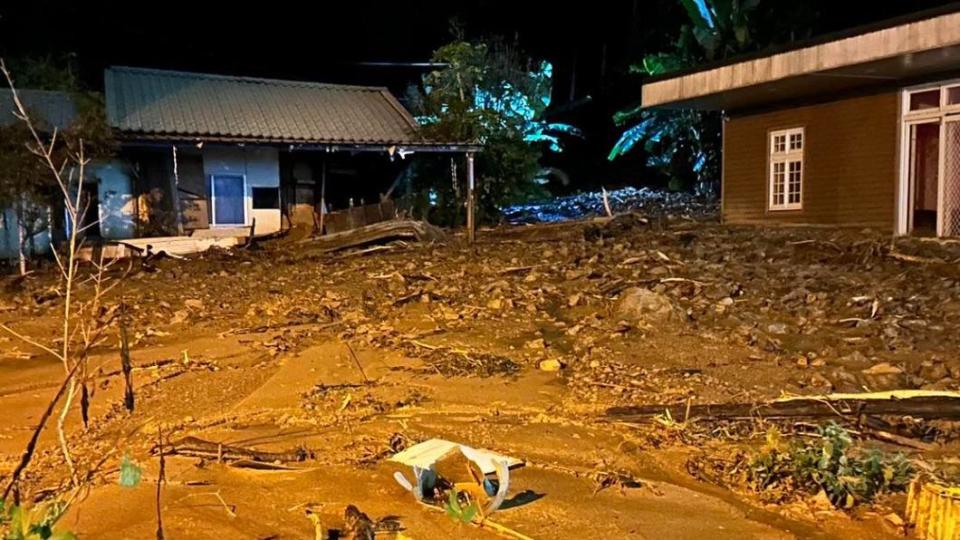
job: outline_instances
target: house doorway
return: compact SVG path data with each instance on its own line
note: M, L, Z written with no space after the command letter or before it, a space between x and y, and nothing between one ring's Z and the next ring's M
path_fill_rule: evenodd
M903 122L902 171L899 198L899 216L897 229L900 234L947 237L960 236L960 84L953 83L904 91Z
M918 235L931 236L937 234L939 185L939 158L941 125L938 121L910 125L910 144L909 165L910 183L909 228L911 232Z
M246 221L245 180L242 175L216 174L211 177L213 206L212 220L214 225L244 225Z
M101 206L99 198L99 186L98 182L83 182L78 211L79 217L79 223L84 237L91 238L101 238L101 221L100 210Z

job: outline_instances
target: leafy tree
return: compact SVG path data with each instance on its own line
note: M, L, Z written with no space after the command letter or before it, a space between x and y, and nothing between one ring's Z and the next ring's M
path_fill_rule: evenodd
M498 209L505 205L546 195L544 188L534 180L539 170L538 161L543 150L560 151L560 135L579 133L572 126L543 122L542 116L550 101L552 86L552 66L546 62L534 62L516 48L501 41L472 42L459 39L436 50L431 60L446 67L424 75L421 88L410 88L407 97L408 103L417 115L427 139L439 141L483 143L483 150L476 157L478 215L481 220L489 220L500 214ZM443 160L420 160L412 174L414 189L421 193L419 208L430 207L431 218L441 223L460 223L462 219L462 204L465 194L461 186L464 168L458 160Z
M38 157L31 153L27 146L31 136L26 126L19 122L6 126L0 126L0 209L12 209L15 223L3 223L5 229L15 228L17 232L21 274L26 271L25 265L32 239L48 227L45 209L53 199L54 184ZM4 211L2 219L7 220L7 215Z
M14 211L19 240L20 272L26 272L26 260L32 255L34 240L40 233L51 230L54 224L49 223L51 217L57 218L63 195L39 157L29 149L33 139L25 124L18 120L0 126L0 208ZM40 113L28 110L29 115L39 129L48 134L55 143L55 156L59 162L65 162L68 155L77 153L82 139L86 157L93 159L106 158L115 152L116 142L106 120L104 104L99 95L83 92L77 86L71 69L58 67L36 59L27 59L12 63L23 67L23 78L16 74L19 88L70 91L78 113L69 127L58 132L54 141L52 127L45 124ZM0 111L5 116L11 111Z
M716 188L720 176L721 116L719 112L686 110L642 110L638 107L615 114L614 120L617 125L628 127L610 152L609 159L613 160L630 151L641 142L651 157L649 165L667 175L672 189L688 189L696 183L706 184ZM647 55L640 65L631 67L631 72L655 76L710 61L725 58L758 48L750 27L761 0L680 0L687 13L689 23L684 25L671 51Z

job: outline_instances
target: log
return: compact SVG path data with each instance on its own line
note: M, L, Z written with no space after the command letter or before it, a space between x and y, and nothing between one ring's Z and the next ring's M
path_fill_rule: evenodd
M896 392L883 396L867 394L860 396L853 394L838 396L821 396L810 398L797 398L752 404L744 403L710 404L692 406L689 410L689 417L705 420L744 420L760 418L770 419L847 417L854 418L864 415L881 416L887 415L906 416L927 419L960 419L960 395L930 394L914 393L906 397L897 397ZM674 418L686 418L687 404L632 406L609 408L605 416L619 421L644 423L668 412Z
M414 240L424 242L445 240L446 234L440 229L423 221L401 220L390 220L345 231L302 240L301 243L308 244L324 252L332 252L354 247L400 239Z

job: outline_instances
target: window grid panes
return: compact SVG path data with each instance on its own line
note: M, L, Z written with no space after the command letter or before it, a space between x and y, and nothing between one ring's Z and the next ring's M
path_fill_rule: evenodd
M802 208L802 199L803 167L805 136L803 127L772 132L770 136L770 168L769 191L770 195L769 206L771 210L797 210Z

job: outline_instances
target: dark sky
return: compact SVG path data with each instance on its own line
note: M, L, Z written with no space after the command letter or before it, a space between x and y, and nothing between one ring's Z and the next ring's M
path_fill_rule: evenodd
M622 130L612 123L613 113L638 103L641 79L627 73L627 68L646 54L668 49L686 18L679 0L425 0L385 1L345 0L216 2L200 0L97 2L81 0L67 3L44 0L0 0L0 54L6 57L71 54L80 70L81 80L91 90L101 89L103 68L113 64L341 83L387 85L400 97L408 84L419 81L422 69L361 66L360 62L425 62L439 45L452 41L450 20L457 20L469 38L497 36L516 42L532 56L553 61L555 74L552 119L574 123L587 134L562 155L550 156L550 165L561 166L582 182L606 182L608 178L629 180L640 175L642 155L631 155L610 165L605 157ZM950 3L942 0L762 0L753 26L776 35L781 43L796 29L800 38L836 31Z
M456 18L470 37L493 35L515 38L532 54L553 60L561 74L572 75L574 63L579 77L574 94L591 92L604 69L606 77L651 49L662 48L684 19L678 0L483 0L332 1L292 2L276 1L221 2L172 0L161 2L26 1L0 3L0 53L9 55L75 52L84 79L91 88L99 85L103 66L118 64L341 82L400 84L403 79L417 76L415 71L357 66L362 61L427 61L432 50L451 39L450 20ZM802 3L816 32L827 32L945 3L934 0L808 0ZM765 10L782 10L785 0L764 0Z

